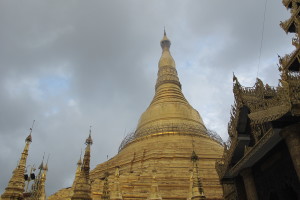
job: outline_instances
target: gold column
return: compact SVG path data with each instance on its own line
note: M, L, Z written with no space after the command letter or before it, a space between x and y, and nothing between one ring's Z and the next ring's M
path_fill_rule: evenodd
M294 166L296 172L298 176L298 180L300 181L300 123L296 124L294 124L285 128L281 131L280 135L284 138L290 153Z
M250 200L258 200L256 189L256 188L252 174L252 172L251 168L247 168L245 169L241 172L241 176L242 175L244 181L245 189L247 195L247 199Z

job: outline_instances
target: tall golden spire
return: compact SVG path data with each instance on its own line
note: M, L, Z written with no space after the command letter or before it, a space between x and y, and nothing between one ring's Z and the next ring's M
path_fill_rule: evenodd
M74 180L72 187L74 191L74 188L76 184L78 181L81 171L82 162L81 155L80 156L80 157L77 163L77 167Z
M77 180L74 180L74 187L73 194L71 198L73 200L92 200L91 193L91 186L89 174L90 170L90 147L93 143L91 136L91 130L90 128L89 136L86 140L85 144L87 145L86 147L82 165L81 166L80 174Z
M160 43L162 50L162 54L158 64L158 75L155 88L155 95L150 105L140 118L135 134L136 139L143 136L159 134L180 133L199 134L205 132L206 129L198 112L188 103L181 90L181 84L178 77L175 62L170 52L171 43L167 36L166 32L164 30L164 34Z
M39 200L46 200L46 192L45 185L48 169L48 162L47 162L44 167L43 169L43 173L41 179L40 195Z
M34 183L32 187L32 191L30 199L33 200L46 200L46 196L45 187L46 177L48 169L48 161L44 166L43 160L40 166L39 167L39 171L40 169L38 176L36 178Z
M80 157L77 163L77 167L74 180L72 186L71 195L69 196L73 196L74 194L74 192L75 186L80 178L79 179L81 172L82 160L81 156L82 152L80 155Z
M31 133L32 133L32 129L31 127L30 132L30 133L25 140L25 146L18 164L14 171L12 176L4 192L1 196L1 200L19 200L24 198L23 196L25 184L24 173L25 175L26 164L30 143L32 142L32 138Z

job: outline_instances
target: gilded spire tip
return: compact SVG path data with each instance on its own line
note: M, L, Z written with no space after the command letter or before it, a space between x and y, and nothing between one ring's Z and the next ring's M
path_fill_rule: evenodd
M93 143L93 141L91 137L91 127L93 126L90 126L89 135L87 139L86 140L85 144L90 145L94 144Z
M81 166L82 165L82 161L81 156L77 163L78 166Z
M160 43L163 50L166 48L168 48L169 50L171 43L166 34L165 27L164 29L164 35Z
M47 171L48 171L48 163L50 155L49 153L47 160L46 165L45 163L44 170Z
M31 136L33 129L35 121L34 119L33 121L31 129L30 127L30 132L28 136L27 136L25 140L26 144L27 142L31 143L32 141L32 136Z

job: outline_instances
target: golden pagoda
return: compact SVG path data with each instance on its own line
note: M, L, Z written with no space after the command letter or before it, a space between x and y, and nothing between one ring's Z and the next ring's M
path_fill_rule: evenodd
M189 198L190 188L190 172L195 166L195 162L191 160L191 155L193 150L198 153L199 161L197 165L197 181L201 179L201 187L205 192L206 199L222 199L223 192L215 168L215 160L221 158L224 147L222 142L216 134L206 128L199 113L190 105L182 93L181 86L177 73L175 62L170 52L171 43L164 30L163 38L160 42L162 50L162 54L158 64L158 75L155 87L155 94L153 99L149 106L140 118L135 132L128 134L120 145L118 154L106 162L98 165L90 173L92 200L109 199L122 199L126 200L139 199L162 199L181 200ZM48 198L49 200L68 199L72 194L72 188L67 188L59 191ZM117 177L115 173L117 167L118 171Z

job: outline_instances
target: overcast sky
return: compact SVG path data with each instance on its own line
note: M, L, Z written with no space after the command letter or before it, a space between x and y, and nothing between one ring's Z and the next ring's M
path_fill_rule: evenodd
M160 41L163 35L163 27L166 27L167 34L172 43L171 52L175 60L184 95L193 107L198 110L208 128L214 130L225 140L227 139L227 124L229 120L230 107L233 103L232 84L233 71L244 86L253 86L257 73L264 83L276 86L279 78L277 53L283 55L292 51L291 36L286 34L279 26L280 21L284 21L290 16L280 0L268 0L263 45L259 70L258 69L260 44L261 40L265 0L242 1L238 0L150 0L116 0L106 1L92 0L88 1L80 0L24 1L0 0L0 195L4 191L24 147L24 139L28 134L33 120L36 120L27 165L39 165L44 153L50 154L48 178L46 184L48 195L72 184L80 153L85 147L84 142L91 124L93 141L91 168L106 160L106 155L113 157L117 152L119 145L126 134L135 130L139 117L152 100L157 73L157 64L161 54Z

